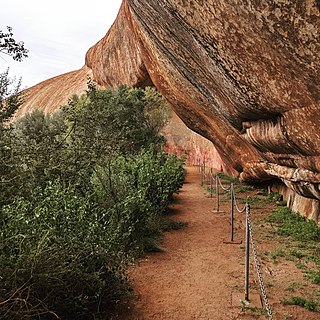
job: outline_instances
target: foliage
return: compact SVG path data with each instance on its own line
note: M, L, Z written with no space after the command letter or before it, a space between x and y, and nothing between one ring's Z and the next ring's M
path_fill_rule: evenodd
M38 317L42 319L52 319L60 317L67 319L88 319L89 315L110 312L116 307L118 300L124 297L129 292L123 270L125 264L124 257L112 249L111 236L106 225L99 223L97 216L103 208L95 208L87 198L79 197L72 187L64 189L57 183L48 184L44 192L39 189L34 193L32 200L18 199L13 203L4 207L1 214L1 251L0 259L2 274L0 280L2 289L0 311L4 319L33 319Z
M144 107L144 112L146 119L146 124L149 130L159 135L161 129L167 124L171 116L170 109L168 103L161 97L157 91L150 87L145 87L145 97L144 99L146 103Z
M282 195L281 195L277 193L269 192L271 193L260 194L262 195L256 194L258 195L249 196L247 200L249 204L267 204L276 202L277 205L282 206L283 206L283 202L279 200L282 199ZM244 202L244 200L241 201Z
M90 86L87 95L80 97L74 97L63 110L52 115L46 115L41 111L35 111L27 115L18 121L10 135L7 131L2 140L3 144L3 170L1 170L1 179L6 182L0 185L2 202L6 203L14 196L27 196L31 190L40 185L44 187L48 181L57 179L66 184L71 183L75 185L85 193L95 166L107 164L110 157L115 154L128 155L138 153L152 143L158 143L164 140L151 130L147 124L149 121L144 114L144 108L149 102L144 90L129 88L121 85L116 91L106 90L97 90L94 86Z
M314 241L320 241L320 230L316 224L313 220L307 220L300 215L292 212L289 208L285 207L281 207L273 211L272 215L268 219L269 223L270 222L276 223L278 226L277 233L284 236L289 236L297 240Z
M13 183L16 187L18 184L18 179L19 175L13 162L12 149L13 151L12 131L10 125L6 122L11 118L22 102L22 96L20 92L21 78L16 84L14 79L9 78L9 68L6 71L0 74L0 205L4 199L10 199Z
M21 84L21 79L19 79L17 83L15 78L9 78L9 69L8 69L0 74L0 125L3 130L3 126L6 121L9 120L22 103L22 96L20 92Z
M143 251L153 249L162 229L161 219L163 210L169 202L172 192L177 191L183 180L182 162L175 157L167 157L161 152L157 152L152 149L134 157L126 158L122 156L113 158L107 167L96 167L91 181L92 191L84 196L79 195L75 187L63 188L59 182L48 183L46 189L39 188L33 192L31 199L18 198L11 204L4 206L1 218L1 251L0 262L4 276L0 280L2 289L1 300L2 313L7 315L6 319L13 319L18 314L28 320L41 313L41 319L51 319L54 314L70 319L86 319L91 313L98 317L100 313L106 314L113 311L119 302L127 297L129 292L124 271L128 259L140 255ZM144 176L145 171L158 173ZM177 181L175 185L172 181L168 184L166 179ZM152 200L157 194L157 202Z
M297 264L299 267L304 269L305 277L312 282L316 284L320 284L320 275L319 271L320 261L320 248L319 244L320 234L320 230L317 226L314 221L308 220L297 214L292 212L289 208L282 207L273 211L267 220L270 222L276 224L276 231L280 236L287 237L289 242L287 246L291 248L286 251L282 250L282 255L291 260L294 259L298 259ZM309 264L307 269L305 269L305 261L313 262L313 266ZM276 258L275 253L271 256ZM280 254L276 255L280 257Z
M296 296L292 296L289 300L285 299L282 303L285 305L295 305L300 306L310 311L319 312L318 303L312 300L309 300L305 298Z
M8 31L4 32L0 29L0 53L6 54L10 56L15 60L17 61L21 61L29 55L27 55L28 51L24 46L24 42L17 42L13 37L12 28L8 26L7 25L7 30Z
M271 257L274 261L274 262L276 261L278 257L284 257L286 254L285 250L282 248L276 247L278 248L276 248L272 251L270 253Z
M254 187L249 185L243 184L239 185L237 185L235 186L235 190L236 194L241 193L246 193L254 190Z
M218 172L217 175L218 175L220 179L227 181L231 183L239 183L239 179L236 177L232 177L222 172Z
M277 202L282 201L283 197L281 194L273 192L269 192L267 196L271 203L272 202Z
M20 196L26 196L30 195L30 191L40 186L44 188L47 182L58 178L62 180L66 176L70 173L68 161L64 160L69 158L62 147L62 141L66 127L63 118L58 114L51 116L47 116L38 110L17 121L14 129L2 130L2 162L0 162L1 182L0 188L1 192L0 202L4 204L11 202L13 197Z
M150 117L144 113L144 109L152 103L155 103L154 96L151 96L153 100L149 101L146 91L141 89L131 88L124 86L119 86L115 92L110 89L104 90L98 90L91 84L85 96L80 97L74 97L64 109L63 112L72 133L70 137L72 144L76 150L86 149L89 153L89 157L95 160L98 165L101 161L100 153L107 155L116 152L123 154L138 152L144 147L152 143L156 143L161 140L157 133L150 124Z
M320 271L316 270L318 271L309 271L306 273L306 277L313 283L318 284L320 284Z
M6 199L8 196L8 192L12 184L10 179L14 179L19 176L16 174L14 166L12 163L12 156L11 152L12 148L11 136L10 133L11 129L7 122L8 122L22 103L22 94L20 93L21 83L21 77L16 83L16 79L9 78L9 68L5 71L0 73L0 190L1 193L0 200L2 204L1 199ZM7 27L7 33L3 33L0 29L0 52L12 56L14 60L20 61L27 56L28 51L24 48L24 44L21 42L16 42L13 38L12 28ZM6 187L9 181L9 186L7 189Z
M178 191L182 184L184 179L184 173L182 167L182 162L175 156L166 157L162 151L156 151L152 145L148 150L143 152L137 156L128 158L121 156L112 159L107 166L96 168L91 180L98 202L104 207L112 208L112 219L116 226L123 226L129 229L123 230L116 229L122 234L129 236L121 241L124 246L123 250L140 253L149 249L150 239L156 240L161 232L161 224L162 216L158 213L163 213L170 202L172 194Z
M10 119L11 117L21 104L21 96L20 92L21 84L21 77L16 84L15 78L11 79L9 76L9 69L8 69L0 74L0 126L3 131L3 125L6 121ZM21 61L28 56L28 50L24 46L24 42L17 42L13 37L12 28L8 26L7 28L7 32L0 31L0 53L5 54L11 56L15 61Z
M0 164L1 211L0 216L0 268L2 272L0 279L0 312L4 319L101 319L110 318L120 304L128 299L130 291L125 275L127 263L148 250L161 250L159 243L163 229L163 213L172 199L172 194L178 191L184 180L183 162L174 155L166 156L161 145L162 138L157 135L157 129L150 126L148 115L143 114L149 98L143 90L121 86L115 91L108 90L100 91L91 85L86 96L73 98L63 111L49 116L37 110L20 120L12 127L1 131L0 150L4 160Z

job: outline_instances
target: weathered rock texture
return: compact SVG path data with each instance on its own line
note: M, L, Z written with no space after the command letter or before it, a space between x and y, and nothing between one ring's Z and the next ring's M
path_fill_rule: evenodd
M180 156L185 156L187 165L197 165L195 166L203 165L207 168L213 168L219 171L221 171L233 176L237 176L239 172L235 171L229 163L228 165L227 159L223 160L211 142L195 132L190 130L174 112L171 118L164 128L163 128L160 133L166 137L166 143L165 148L168 153L174 153Z
M189 128L212 141L221 157L241 174L243 181L277 180L283 183L281 189L287 196L292 207L315 219L319 217L320 181L320 85L319 80L320 54L320 5L318 0L267 0L263 1L227 0L123 0L118 17L106 36L87 52L85 65L81 70L49 80L29 89L30 98L20 112L38 107L51 111L65 102L69 95L83 90L86 80L85 74L91 74L100 85L113 87L121 83L137 86L154 84L173 106L176 112Z

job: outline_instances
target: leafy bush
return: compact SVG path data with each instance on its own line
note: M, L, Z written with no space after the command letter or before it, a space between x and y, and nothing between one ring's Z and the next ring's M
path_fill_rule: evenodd
M123 244L127 243L124 250L130 249L131 252L135 250L142 251L149 249L150 240L158 237L161 232L161 226L162 214L170 202L172 194L178 191L182 184L184 179L184 173L182 165L182 161L175 156L165 156L162 150L157 150L152 145L147 151L143 151L139 155L129 157L119 156L111 160L107 167L97 167L91 181L97 198L96 201L105 207L111 208L112 214L107 218L111 217L118 233L128 237L120 242ZM124 226L125 230L119 230L119 226Z
M57 182L48 185L43 192L39 189L34 193L32 201L22 199L18 199L11 204L4 207L1 213L1 248L0 260L2 275L0 279L1 287L1 298L0 311L4 319L54 319L59 317L67 319L89 319L93 313L97 316L114 311L119 301L128 296L129 289L124 273L126 262L125 255L113 249L113 236L109 231L107 224L100 223L98 217L103 209L93 206L89 200L76 194L73 188L63 189Z
M88 157L91 161L91 163L100 164L104 156L116 152L123 154L131 154L139 151L151 143L156 143L163 140L158 135L158 128L154 125L150 125L151 120L150 105L155 109L161 106L163 99L153 89L154 95L146 94L152 90L145 91L141 89L130 88L125 86L119 86L115 92L110 89L104 90L98 90L91 84L86 95L80 97L74 97L63 110L63 114L67 122L71 132L70 137L73 149L78 152L85 149ZM155 100L154 94L159 98ZM148 107L148 113L144 112Z
M63 110L52 115L46 115L41 111L35 111L18 120L13 129L5 132L0 131L0 151L1 155L0 172L3 182L0 187L2 203L9 203L13 197L19 196L28 197L29 191L39 186L44 187L47 182L58 179L66 185L70 183L76 186L84 195L87 191L85 187L89 184L94 166L107 164L109 158L115 154L127 155L136 154L153 143L158 144L164 140L157 134L161 123L166 121L165 102L157 92L151 88L147 90L137 89L121 86L116 90L98 90L91 84L86 94L80 97L74 96ZM150 111L158 109L164 111L156 113L156 120L152 120L155 114ZM161 114L165 118L161 121Z
M160 234L163 226L161 222L163 211L170 201L172 193L177 191L183 180L182 162L174 156L167 157L162 153L151 148L138 156L126 158L122 156L113 158L107 167L97 167L91 179L92 193L85 196L80 196L75 187L63 188L59 182L49 183L43 192L40 187L33 193L31 199L18 198L11 204L4 206L1 215L1 248L0 265L2 266L0 310L6 319L24 318L31 319L39 315L41 319L53 319L55 315L66 319L88 319L89 315L94 314L96 318L101 314L105 315L114 311L119 302L128 297L129 289L125 276L125 268L129 259L141 254L144 250L151 250ZM169 184L166 179L171 180Z
M110 318L120 304L126 302L131 292L125 275L127 263L147 250L159 248L158 242L163 228L162 215L172 198L172 194L178 191L184 180L183 162L175 156L165 154L161 145L162 138L156 134L161 124L161 112L156 112L156 120L152 121L152 109L162 100L154 93L122 86L115 92L110 90L100 91L91 86L86 96L73 98L64 110L54 115L46 115L37 111L18 121L13 129L0 132L0 150L5 160L1 164L0 260L0 312L3 319L101 319Z

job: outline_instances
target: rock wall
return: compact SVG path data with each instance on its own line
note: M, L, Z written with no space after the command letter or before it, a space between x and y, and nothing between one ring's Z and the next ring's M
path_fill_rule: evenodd
M162 129L161 134L166 137L166 144L165 148L168 153L174 153L180 156L186 156L186 165L194 165L198 166L204 164L206 168L212 168L219 171L224 172L232 176L239 176L238 172L232 168L231 164L227 162L227 158L223 160L211 142L195 132L189 129L175 113L173 113L171 118L165 127Z
M239 172L244 181L274 180L282 183L282 193L291 194L288 204L296 210L317 220L320 214L320 85L319 81L320 59L320 5L318 0L268 0L262 1L248 0L123 0L118 17L106 36L88 51L85 65L81 70L54 78L29 89L30 98L20 110L20 114L37 107L50 111L60 106L71 94L83 90L87 74L92 75L99 85L113 87L121 83L137 86L155 85L173 106L175 111L188 127L211 141L226 164Z

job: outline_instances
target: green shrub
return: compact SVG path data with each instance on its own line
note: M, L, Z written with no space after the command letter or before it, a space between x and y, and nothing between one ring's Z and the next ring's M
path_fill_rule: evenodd
M178 191L182 184L184 179L184 173L182 165L182 161L175 156L166 156L161 150L157 150L152 145L147 151L143 151L139 155L130 157L118 156L112 159L107 166L96 168L91 181L96 199L102 206L110 208L108 218L114 226L115 232L120 232L126 239L122 238L121 243L125 244L123 250L132 252L137 250L143 252L150 243L152 239L157 240L161 233L161 222L163 213L166 209L171 200L173 193Z
M217 175L218 175L220 179L227 181L231 183L239 183L239 179L236 177L232 177L222 172L218 172Z
M310 300L300 297L296 296L292 296L289 300L284 300L282 303L285 305L296 305L304 308L310 311L318 312L318 303L312 300Z
M114 250L113 245L114 238L106 223L100 223L98 217L102 208L94 208L89 200L76 194L73 188L62 189L58 182L48 185L43 192L39 190L33 195L33 201L18 199L12 204L4 207L1 214L1 248L0 262L2 274L0 281L2 289L0 295L1 299L0 312L4 319L33 319L38 317L42 319L53 319L57 316L66 319L89 319L93 313L97 318L101 314L107 314L113 311L119 302L128 296L129 291L124 272L126 264L125 254Z
M316 241L320 241L320 230L317 226L315 222L311 220L307 220L300 215L292 212L289 208L285 207L281 207L273 211L271 215L268 219L269 222L277 223L278 227L278 231L277 229L278 234L285 236L289 236L297 240Z
M59 179L62 183L75 185L84 194L88 191L86 188L90 181L94 166L106 164L114 154L128 155L137 154L150 145L162 143L164 139L158 133L161 126L166 123L168 117L166 102L154 89L148 88L144 90L122 86L115 90L98 90L91 84L86 94L80 97L75 96L70 100L69 104L57 113L50 115L38 110L26 115L15 123L13 130L0 130L0 198L1 204L7 204L16 196L29 197L29 191L40 186L44 188L47 182Z
M270 201L271 202L279 202L283 200L283 196L282 195L278 193L277 193L272 192L268 193L267 197Z
M316 284L320 284L320 271L308 271L306 275L307 278L312 282Z
M13 130L0 131L0 152L3 157L0 167L1 182L0 241L0 313L3 320L27 319L102 319L111 318L118 306L126 302L131 293L125 274L128 262L149 250L163 250L160 245L161 233L163 229L163 213L172 199L172 194L178 191L184 180L183 162L173 155L166 155L161 145L163 138L157 135L161 125L167 121L159 105L162 100L155 92L121 86L115 91L108 90L100 91L91 86L84 97L74 97L63 111L52 116L34 112L18 122ZM154 112L158 105L160 110Z

